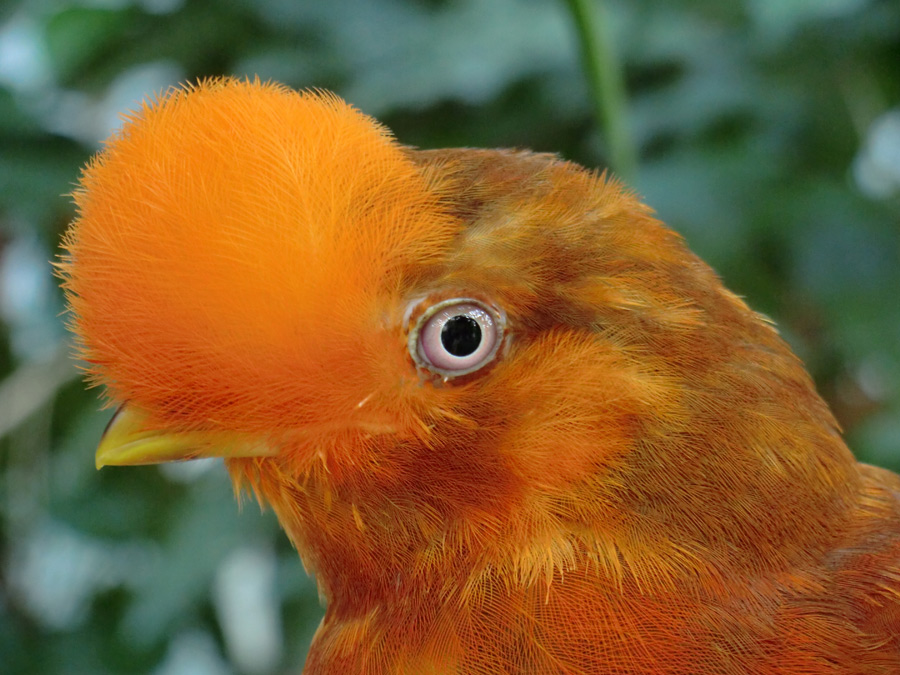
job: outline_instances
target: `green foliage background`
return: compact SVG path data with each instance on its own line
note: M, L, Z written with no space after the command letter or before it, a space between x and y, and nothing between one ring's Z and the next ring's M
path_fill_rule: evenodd
M313 586L271 516L251 505L239 512L222 468L215 464L93 470L93 450L110 412L99 412L96 393L85 391L70 360L60 317L62 303L48 264L73 210L67 198L81 166L115 125L116 115L171 84L215 74L260 75L300 87L329 87L390 126L403 142L420 146L517 146L558 153L589 166L604 166L617 142L637 155L636 188L752 306L770 315L812 371L860 459L900 470L900 4L893 0L610 0L597 16L619 59L598 64L624 82L628 97L603 126L597 122L569 4L560 0L229 0L214 3L197 0L31 0L0 4L0 673L261 674L296 670L321 614Z

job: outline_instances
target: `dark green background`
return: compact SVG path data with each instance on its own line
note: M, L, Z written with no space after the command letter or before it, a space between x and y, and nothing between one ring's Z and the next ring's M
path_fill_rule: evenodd
M273 519L250 504L240 513L221 465L93 470L93 450L109 412L98 412L97 392L85 392L67 355L60 298L48 264L73 210L67 197L82 165L115 124L116 114L171 84L212 74L260 75L299 87L328 87L388 124L403 142L421 146L516 146L556 152L590 166L605 166L610 145L593 113L569 6L561 0L328 0L231 0L216 3L170 0L63 2L29 0L0 7L0 673L154 673L160 675L284 672L299 666L320 615L315 590ZM900 5L896 0L618 0L605 6L629 98L624 112L639 161L634 186L753 307L770 315L809 367L862 460L900 469ZM257 602L240 605L242 591Z

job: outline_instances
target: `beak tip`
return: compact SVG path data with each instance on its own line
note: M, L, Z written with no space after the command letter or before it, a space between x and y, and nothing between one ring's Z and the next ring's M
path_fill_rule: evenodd
M116 450L115 446L110 447L108 443L104 442L107 439L103 439L95 454L95 466L98 471L104 467L111 466L123 463L120 461L116 462Z

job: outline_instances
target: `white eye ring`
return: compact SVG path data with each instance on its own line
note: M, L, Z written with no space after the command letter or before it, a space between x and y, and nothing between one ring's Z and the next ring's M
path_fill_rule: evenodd
M492 361L496 355L503 341L506 319L501 311L473 298L452 298L431 305L417 318L415 326L409 332L408 347L412 358L419 367L440 375L447 379L475 372Z

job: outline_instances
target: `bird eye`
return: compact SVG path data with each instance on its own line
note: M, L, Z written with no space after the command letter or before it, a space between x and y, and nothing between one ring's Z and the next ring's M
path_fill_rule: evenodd
M493 360L502 340L505 320L501 313L477 300L465 298L454 298L430 306L419 318L409 337L409 350L417 365L447 377L453 377L474 372Z

